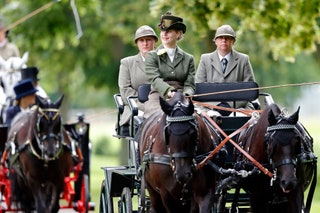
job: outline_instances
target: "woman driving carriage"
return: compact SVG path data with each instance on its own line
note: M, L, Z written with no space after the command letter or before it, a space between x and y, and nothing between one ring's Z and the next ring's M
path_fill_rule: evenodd
M145 71L151 84L151 92L149 93L148 100L145 105L145 110L144 117L146 118L155 112L161 110L159 102L159 96L167 98L171 98L177 90L189 95L195 94L195 82L194 78L195 74L195 68L193 56L185 52L180 48L178 47L177 42L183 38L183 35L186 31L186 27L181 17L175 16L170 12L168 12L161 16L160 24L158 26L161 31L160 35L162 43L155 51L151 51L147 54L145 64L146 64Z

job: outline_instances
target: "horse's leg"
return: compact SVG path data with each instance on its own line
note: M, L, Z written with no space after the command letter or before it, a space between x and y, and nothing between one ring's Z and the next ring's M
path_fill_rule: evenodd
M255 193L250 196L250 203L251 209L253 213L267 213L269 212L268 199L264 196L260 194L261 195L259 195Z
M54 183L47 183L47 187L46 187L45 191L46 205L48 210L49 208L49 212L54 213L58 212L59 210L59 194L57 188L59 186L55 186Z
M43 188L39 185L38 186L33 188L34 192L33 190L33 194L35 203L35 208L36 212L41 212L46 213L48 212L48 208L47 210L46 207L44 197L44 193L42 191Z
M291 192L287 195L289 207L288 210L288 212L293 213L301 213L304 208L304 194L302 185L298 185L295 190ZM303 212L306 213L308 212Z
M166 211L166 210L163 204L160 196L159 193L152 188L147 186L147 187L149 194L151 204L151 208L148 213L165 213Z
M192 196L190 212L193 213L198 213L196 212L203 213L207 213L212 212L213 208L215 191L215 187L213 186L205 185L205 187L197 186L198 191L193 191L193 195Z

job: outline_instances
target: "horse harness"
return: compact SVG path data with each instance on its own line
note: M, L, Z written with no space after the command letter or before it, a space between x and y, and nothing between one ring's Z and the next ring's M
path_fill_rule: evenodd
M9 165L13 166L15 165L19 167L20 163L18 159L20 153L27 149L30 153L38 159L43 161L45 167L48 165L49 161L55 160L59 158L65 150L69 151L72 149L70 145L66 143L63 134L61 127L58 134L51 133L47 135L40 136L40 128L39 123L42 118L44 118L47 120L51 119L54 120L58 118L61 112L57 109L52 108L48 109L41 109L40 107L38 111L39 115L36 123L36 127L31 130L33 132L34 138L39 148L41 153L37 151L32 142L32 138L26 138L24 143L19 146L17 140L17 136L20 130L26 125L21 124L19 129L13 133L12 137L8 141L6 146L5 153L10 151L9 160ZM49 138L53 138L57 140L61 141L61 145L53 157L48 158L43 155L43 141ZM50 119L46 113L48 112L53 112L54 114ZM4 163L5 159L1 159L1 163ZM31 112L35 109L31 108ZM16 170L20 172L20 169ZM22 173L19 175L24 175ZM30 133L28 136L30 137Z
M160 133L160 130L153 138L152 135L148 138L148 142L152 142L151 143L147 143L147 148L145 152L144 153L143 162L147 164L148 163L155 163L172 166L171 162L170 164L172 158L179 158L190 157L192 156L188 153L184 152L171 154L170 151L169 144L166 132L166 130L170 125L172 123L184 122L189 121L196 130L198 129L197 126L196 117L193 115L189 116L181 116L175 117L167 116L166 119L166 124L163 129L162 131L163 137L165 141L169 155L165 154L162 154L152 153L152 149L157 137Z

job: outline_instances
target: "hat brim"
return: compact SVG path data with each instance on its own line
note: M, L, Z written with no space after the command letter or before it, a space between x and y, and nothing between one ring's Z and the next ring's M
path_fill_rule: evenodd
M152 34L148 34L135 38L135 42L137 42L138 39L144 37L148 37L149 36L155 38L156 42L158 41L158 37Z
M18 95L17 97L16 95L16 100L18 100L24 97L29 95L34 94L39 90L36 89L32 89L34 90L27 91Z
M166 28L162 28L161 31L165 31L174 29L176 30L180 30L184 33L183 34L186 32L186 25L180 22L181 23L175 23Z
M228 33L224 34L220 34L216 36L213 40L215 41L218 37L226 36L234 38L236 41L236 38L231 34L226 34Z

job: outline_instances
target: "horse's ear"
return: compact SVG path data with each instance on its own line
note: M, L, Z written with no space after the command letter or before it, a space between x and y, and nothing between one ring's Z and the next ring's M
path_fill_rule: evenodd
M167 102L161 97L159 97L160 104L161 108L165 114L170 115L170 114L172 110L172 109L171 105Z
M29 54L29 52L25 52L22 57L21 60L22 58L22 64L26 64L28 60Z
M273 110L269 110L268 115L269 126L270 125L275 125L277 122L277 120Z
M300 106L299 106L296 112L291 115L288 119L288 122L292 124L296 124L298 122L299 116Z
M56 106L56 108L60 108L61 105L64 97L64 95L61 95L58 100L54 103L54 106Z
M45 108L46 103L47 103L45 99L37 95L36 96L36 101L37 105L41 108Z

